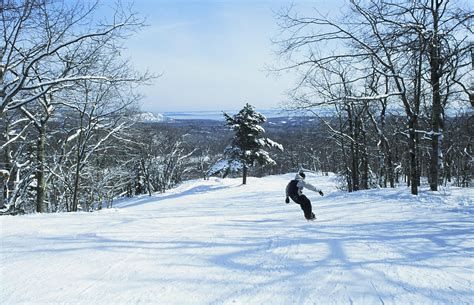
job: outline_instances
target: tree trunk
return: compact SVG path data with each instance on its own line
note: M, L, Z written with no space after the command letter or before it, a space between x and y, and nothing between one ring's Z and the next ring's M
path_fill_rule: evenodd
M418 170L417 149L417 144L418 146L416 135L417 120L417 116L412 116L409 120L409 137L408 141L409 151L409 168L410 170L409 185L411 188L411 194L418 195L418 180L419 174Z
M344 163L344 169L343 173L346 179L348 192L353 192L353 184L351 178L352 177L350 167L349 161L349 157L347 153L344 138L341 138L340 142L342 157L343 155L342 159ZM338 164L337 163L335 155L334 153L333 156L334 164ZM340 131L342 134L342 124L340 124Z
M348 106L346 110L348 114L348 122L350 134L353 140L350 144L351 169L352 190L357 192L360 188L359 175L359 169L358 165L359 159L359 150L357 142L357 138L355 128L355 124L352 113L352 107Z
M247 181L247 170L248 172L247 166L245 163L243 166L243 180L242 184L244 184L245 185Z
M3 182L3 197L1 202L0 203L0 207L2 208L8 204L9 198L9 190L10 192L9 184L10 178L12 174L11 171L11 164L10 153L11 155L10 145L7 145L4 149L5 170L8 172L4 174L2 178ZM10 131L9 127L9 123L6 119L5 121L5 130L3 136L4 139L6 144L9 140L9 135ZM5 117L6 118L6 115L2 115Z
M74 186L73 196L72 207L71 211L76 212L78 208L78 194L79 190L80 174L80 161L76 166L76 168L74 182Z
M369 159L367 148L367 140L366 131L363 120L360 120L360 126L361 124L360 130L362 139L362 143L361 154L362 152L361 165L362 172L361 177L361 188L364 189L369 189L369 164L368 157Z
M364 155L362 159L362 166L361 185L362 189L369 189L369 167L367 154L365 150L367 149L365 147L364 149Z
M145 160L141 159L141 165L142 169L145 179L147 186L149 196L152 196L152 188L150 180L149 168L148 170L145 164Z
M432 149L429 178L430 188L433 191L437 191L442 175L443 158L442 151L442 142L443 138L442 134L443 130L442 108L440 88L440 82L442 74L441 51L441 41L439 38L439 16L441 3L435 0L432 4L431 10L433 19L433 32L429 46L430 68L430 84L432 88L432 138L431 143Z
M395 180L394 167L391 152L389 151L388 150L386 158L387 160L387 170L388 180L391 188L395 188Z
M78 140L77 144L76 163L76 167L74 180L73 191L73 195L72 206L71 211L76 212L77 212L78 208L78 202L80 178L80 170L82 155L82 149L83 151L82 144L83 134L82 130L83 126L82 117L81 120L81 126L80 124L81 129Z
M360 181L359 160L359 148L357 143L351 142L351 153L352 157L351 168L353 184L353 190L356 191L360 190Z
M439 68L439 64L435 64L432 68L431 77L431 84L433 89L432 106L432 136L431 145L432 149L430 167L430 189L437 192L440 181L440 177L442 177L443 156L442 151L443 132L442 127L443 123L442 116L442 109L440 91L440 83L439 85L440 78L437 71Z
M45 151L46 131L46 127L42 124L39 129L39 134L37 144L37 166L35 174L36 178L37 185L36 190L36 206L37 212L41 213L45 213L48 209L45 200L46 189L45 172L44 174L45 168Z

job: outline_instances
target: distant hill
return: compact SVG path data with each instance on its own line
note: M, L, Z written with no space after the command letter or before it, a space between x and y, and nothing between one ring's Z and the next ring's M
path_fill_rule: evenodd
M135 120L142 123L157 123L168 122L173 121L173 119L160 113L156 114L157 113L147 112L143 112L138 114L134 115L134 120Z

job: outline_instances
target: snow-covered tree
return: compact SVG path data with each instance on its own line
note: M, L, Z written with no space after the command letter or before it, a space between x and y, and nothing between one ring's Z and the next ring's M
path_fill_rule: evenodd
M275 165L276 163L265 149L268 148L276 148L283 151L282 145L270 139L261 136L265 131L261 124L266 122L266 117L255 111L253 107L247 103L239 113L233 116L224 113L227 126L235 131L235 135L230 146L226 150L226 163L227 167L231 166L235 168L236 164L240 164L243 172L243 184L246 184L247 172L249 167L251 167L256 163L263 165Z
M151 196L155 192L164 192L182 182L187 173L193 170L191 158L197 149L187 143L188 134L182 132L176 129L161 125L146 124L142 125L138 124L129 136L131 145L125 148L124 150L130 163L129 167L130 174L128 196L143 194L147 193Z
M25 204L25 188L30 189L36 198L36 212L50 212L50 199L51 191L48 185L56 174L51 171L59 166L50 161L65 161L67 154L54 160L51 150L52 140L67 144L70 135L60 134L58 129L59 121L64 117L64 108L81 111L81 102L92 104L90 91L86 94L86 88L94 87L95 97L100 97L102 105L114 95L114 100L133 100L128 87L132 84L137 84L147 80L148 76L134 73L120 55L122 41L135 31L142 27L143 21L120 5L115 7L113 21L104 16L99 16L99 8L96 2L76 1L45 1L7 0L0 2L0 27L4 43L0 45L0 142L0 170L5 178L0 181L3 187L2 205L19 209ZM101 128L107 123L101 122L95 125L94 135L102 135L106 138L110 129ZM74 116L68 123L71 130L78 130L78 135L82 135L84 130L82 125L70 126L76 123L83 123ZM106 122L117 121L114 107L112 108ZM75 103L71 99L63 100L67 97L74 96ZM119 95L131 95L124 97L115 98ZM85 117L91 121L95 117Z

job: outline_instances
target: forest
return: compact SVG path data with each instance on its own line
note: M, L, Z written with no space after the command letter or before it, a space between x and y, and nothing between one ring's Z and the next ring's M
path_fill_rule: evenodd
M267 150L272 162L260 162L258 158L237 158L246 174L259 177L290 172L303 168L322 174L332 172L340 177L339 187L350 192L373 188L409 187L407 191L416 196L419 186L426 185L434 192L445 186L472 187L474 119L474 45L472 41L474 12L468 7L457 6L458 2L437 0L388 2L372 0L365 3L351 0L345 17L335 20L315 12L302 17L290 8L275 16L282 35L274 42L280 59L272 71L297 71L301 78L290 93L284 107L289 115L279 118L259 118L251 141L261 153ZM123 41L144 26L144 19L119 5L113 18L107 22L95 23L96 8L80 5L61 5L53 1L23 1L3 0L0 14L3 39L0 58L0 214L93 211L113 206L113 199L166 191L189 179L207 179L210 174L223 175L212 170L216 163L228 159L231 146L242 142L235 141L236 113L223 114L222 121L190 121L146 123L140 121L138 86L160 81L159 75L136 71L120 54ZM250 107L253 119L260 114L243 100L241 107ZM224 175L242 176L239 171L226 171ZM303 111L305 116L292 115L293 110Z

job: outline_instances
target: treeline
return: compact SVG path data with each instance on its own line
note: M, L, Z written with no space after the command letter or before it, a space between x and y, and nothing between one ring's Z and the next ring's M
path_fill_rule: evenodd
M38 169L38 132L32 128L22 138L9 145L9 152L15 152L15 166L9 167L12 177L8 179L3 178L3 213L29 213L38 211L38 190L43 192L44 207L42 212L90 211L113 206L113 200L120 197L164 192L188 179L207 179L211 168L223 157L227 146L231 144L233 133L225 127L225 121L187 121L172 123L142 123L132 120L137 117L130 112L108 129L94 129L92 122L83 123L83 129L77 129L80 117L70 113L49 123L42 162L44 180L42 189L38 187L38 176L34 174ZM350 191L378 187L392 187L410 184L409 153L406 149L407 136L402 116L387 116L387 122L390 132L385 133L391 149L388 157L382 148L376 133L363 126L371 121L361 122L357 136L359 140L352 148L349 141L344 142L331 131L337 128L347 128L347 123L339 125L341 121L338 117L314 118L309 117L293 118L293 125L286 119L271 119L263 125L267 135L284 146L284 151L274 149L269 151L277 165L249 167L248 172L251 176L262 176L296 171L301 167L321 173L333 172L341 177L339 188ZM454 141L444 141L445 158L443 184L464 187L472 187L472 134L469 130L469 115L446 118L446 132ZM421 179L426 181L429 171L430 138L421 139L419 154ZM4 165L8 161L2 153L0 160ZM230 176L241 176L242 172L232 172Z
M167 124L145 124L134 121L135 115L131 113L117 117L108 117L101 120L85 118L73 113L62 113L64 116L48 122L44 139L40 140L41 136L36 128L30 128L23 136L7 145L8 149L0 158L0 163L8 170L3 170L2 185L2 213L63 212L83 210L88 211L112 206L113 200L119 197L164 192L184 180L197 177L204 178L209 168L219 155L209 151L219 146L201 137L192 136L183 128L177 128ZM10 125L2 121L2 131ZM41 177L37 174L41 169ZM202 140L199 145L197 140Z
M283 173L296 170L302 167L315 171L325 173L333 172L339 175L340 179L339 187L350 192L365 189L382 187L411 186L410 153L406 148L408 139L404 117L400 115L387 115L385 125L384 138L372 127L368 112L360 113L356 124L351 128L351 123L347 119L336 116L332 117L319 118L315 117L311 123L307 122L296 128L286 128L282 126L267 128L270 136L284 146L285 151L277 154L274 158L278 164L269 172L274 173ZM472 187L472 180L474 172L473 161L474 152L472 145L474 125L472 114L466 113L446 118L445 131L447 138L443 143L442 151L444 152L442 186ZM431 149L431 139L428 135L420 138L417 152L419 177L418 185L427 184L430 171ZM419 127L429 126L429 118L419 120L426 122ZM260 174L267 174L266 170L261 169ZM340 135L351 134L351 138Z
M370 168L379 170L378 175L392 186L396 173L396 164L401 162L405 170L409 170L409 182L412 194L417 194L421 179L426 173L425 163L429 162L428 180L431 190L436 191L446 177L452 176L454 171L465 171L465 166L453 163L453 154L464 153L466 158L472 155L472 149L465 139L450 138L453 134L448 109L459 109L462 117L462 110L474 106L474 95L472 84L474 45L472 41L474 13L471 6L459 1L433 0L411 1L357 1L349 1L340 16L322 14L316 10L299 14L294 7L280 13L278 21L283 33L276 42L282 59L286 64L277 70L295 70L302 76L292 92L292 107L317 112L319 108L333 108L337 117L325 123L336 140L345 164L343 170L349 190L356 190L370 187ZM404 125L403 129L396 129L404 138L405 146L402 153L393 140L394 118L401 119L397 126ZM380 165L371 167L369 155L377 154ZM370 141L376 141L379 153L372 151ZM453 124L462 124L468 118L464 117ZM408 159L398 157L408 153Z

